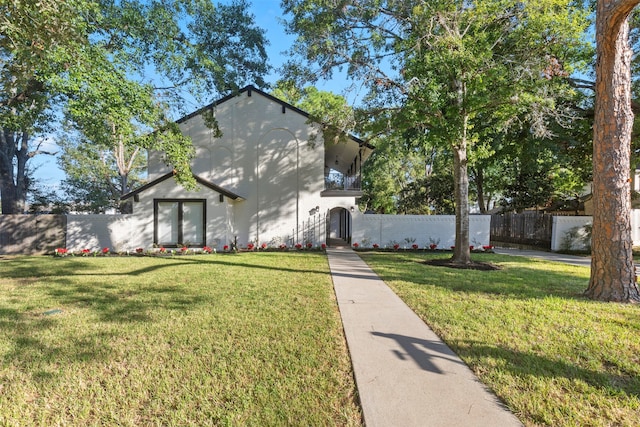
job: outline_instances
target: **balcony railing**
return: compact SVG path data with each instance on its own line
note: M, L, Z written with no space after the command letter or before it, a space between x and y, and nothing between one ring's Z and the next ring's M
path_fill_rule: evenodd
M345 175L338 172L332 172L325 176L325 190L360 191L361 189L361 177L358 175Z

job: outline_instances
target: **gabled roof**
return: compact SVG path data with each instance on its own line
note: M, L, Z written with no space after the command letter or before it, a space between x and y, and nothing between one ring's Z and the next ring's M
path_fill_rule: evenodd
M293 111L307 118L310 118L310 114L302 110L257 88L252 85L248 85L237 92L226 96L181 118L175 122L179 124L199 115L205 111L209 110L241 94L246 93L250 97L253 92L257 93L266 98L282 106L284 114L286 109ZM365 141L353 135L349 135L349 138L360 145L372 150L374 147L370 145Z
M233 200L245 200L242 197L213 183L210 182L194 174L193 175L194 179L200 184L208 188ZM174 176L174 172L170 172L142 186L137 189L126 194L121 197L121 200L125 200L138 194Z

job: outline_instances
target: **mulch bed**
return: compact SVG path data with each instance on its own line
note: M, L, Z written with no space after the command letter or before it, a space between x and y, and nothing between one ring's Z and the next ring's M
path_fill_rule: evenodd
M485 271L501 270L501 267L487 262L480 262L474 261L468 264L464 264L460 263L452 262L451 259L434 259L430 260L422 261L421 263L426 265L446 267L460 269L478 270Z

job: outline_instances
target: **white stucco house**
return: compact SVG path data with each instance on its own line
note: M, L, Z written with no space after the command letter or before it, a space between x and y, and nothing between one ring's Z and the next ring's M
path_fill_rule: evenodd
M120 245L149 247L153 245L221 248L236 241L240 248L252 243L257 247L265 243L270 246L325 243L328 237L349 239L351 231L351 214L360 195L360 170L373 148L356 137L349 137L339 143L324 143L320 124L310 122L307 113L252 86L248 86L241 90L178 120L181 130L192 139L196 154L192 164L192 170L199 187L194 191L187 191L175 182L171 168L164 163L162 152L150 152L148 158L148 183L123 197L133 200L134 234L130 241ZM213 112L223 136L215 138L215 132L204 124L203 114L206 110Z
M123 197L132 201L134 213L123 215L67 215L65 240L68 251L109 247L111 251L128 251L163 246L167 248L183 246L198 248L206 246L219 250L234 244L243 249L250 244L257 248L265 244L269 247L330 244L342 240L364 247L393 247L396 242L410 248L414 242L423 248L436 241L440 248L449 248L455 241L455 216L387 215L365 215L357 209L357 198L362 195L360 186L362 166L374 149L369 144L351 135L337 143L324 141L321 124L311 122L307 113L252 86L247 86L236 94L230 95L178 120L181 130L192 139L195 150L192 169L198 188L192 192L175 183L171 168L165 164L162 152L150 152L148 158L148 183ZM471 241L477 245L490 244L490 215L473 215L470 221ZM203 116L213 113L222 136L206 126Z

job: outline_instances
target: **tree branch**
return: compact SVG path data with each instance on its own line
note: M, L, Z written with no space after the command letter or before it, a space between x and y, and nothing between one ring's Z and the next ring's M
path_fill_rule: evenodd
M595 90L595 82L589 80L574 78L568 78L567 80L570 85L575 88L582 89L588 89L596 91Z

